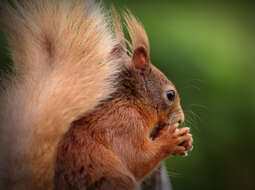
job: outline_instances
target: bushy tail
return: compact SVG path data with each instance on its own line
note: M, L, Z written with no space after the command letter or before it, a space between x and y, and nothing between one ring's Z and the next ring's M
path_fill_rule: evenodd
M15 75L5 86L5 93L1 96L0 127L0 189L38 189L53 189L52 181L54 174L55 155L59 140L68 129L71 123L96 106L99 102L108 97L114 91L113 84L114 77L118 69L116 62L111 56L111 52L115 45L115 41L107 25L107 19L100 6L89 0L26 0L4 5L2 14L5 31L9 44L9 50L13 60Z

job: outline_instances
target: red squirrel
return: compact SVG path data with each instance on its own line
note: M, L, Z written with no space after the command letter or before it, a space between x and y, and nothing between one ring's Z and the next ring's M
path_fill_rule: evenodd
M178 128L179 124L184 123L184 115L177 90L171 81L152 64L150 58L150 48L148 38L143 27L129 11L124 15L128 31L131 39L130 50L126 47L126 42L119 17L115 12L113 27L109 26L112 22L107 16L101 5L91 0L54 0L50 1L40 0L30 0L26 1L16 1L12 4L2 3L1 14L14 66L14 74L2 83L4 91L0 97L3 104L0 114L0 179L0 189L44 189L79 190L83 189L114 190L131 190L157 167L162 160L170 155L185 155L192 147L192 136L187 127Z

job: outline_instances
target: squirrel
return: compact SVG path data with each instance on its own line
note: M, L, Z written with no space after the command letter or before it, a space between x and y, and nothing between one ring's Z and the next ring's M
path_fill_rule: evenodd
M3 27L9 44L9 52L13 61L14 73L6 80L2 81L0 121L0 189L38 190L67 189L130 190L153 171L161 161L170 155L185 155L192 147L192 136L187 127L178 128L179 124L184 123L184 115L177 90L173 83L151 63L149 40L141 23L128 10L124 15L127 28L131 42L125 39L120 16L113 10L113 19L109 16L100 3L89 0L29 0L25 1L1 2L1 14Z

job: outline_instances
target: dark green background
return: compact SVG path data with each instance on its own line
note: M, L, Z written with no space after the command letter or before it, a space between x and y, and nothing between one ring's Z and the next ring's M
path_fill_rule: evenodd
M146 28L151 44L151 56L153 64L160 68L177 87L181 96L186 118L186 125L191 127L191 131L194 136L194 150L186 157L170 157L167 161L168 171L175 190L199 189L214 190L218 189L241 190L255 190L255 126L254 122L255 114L255 15L255 7L249 2L236 3L229 1L218 3L214 1L201 2L189 1L184 2L176 1L146 1L116 0L107 2L113 2L120 11L128 7L139 19Z
M151 57L153 64L160 68L177 87L182 99L182 104L186 118L186 125L191 127L191 131L194 136L194 150L186 157L170 157L167 161L168 171L175 190L196 189L214 190L218 189L241 190L255 190L255 184L255 126L254 122L255 114L255 23L255 7L250 3L234 3L229 1L225 3L217 3L210 1L183 3L172 1L107 0L108 6L113 2L119 11L129 8L143 23L150 39L151 47ZM6 73L6 63L9 63L3 41L0 40L0 62L2 70L1 74Z

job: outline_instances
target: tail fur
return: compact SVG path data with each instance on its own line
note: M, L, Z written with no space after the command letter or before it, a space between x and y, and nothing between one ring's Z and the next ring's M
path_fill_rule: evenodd
M15 75L5 86L5 93L1 96L0 117L0 189L34 189L53 189L54 164L57 144L72 122L96 106L101 101L109 97L114 90L113 85L118 68L116 61L111 55L111 51L117 43L109 30L107 18L100 5L88 0L26 0L4 5L2 14L5 31L9 44L9 51L13 60Z

